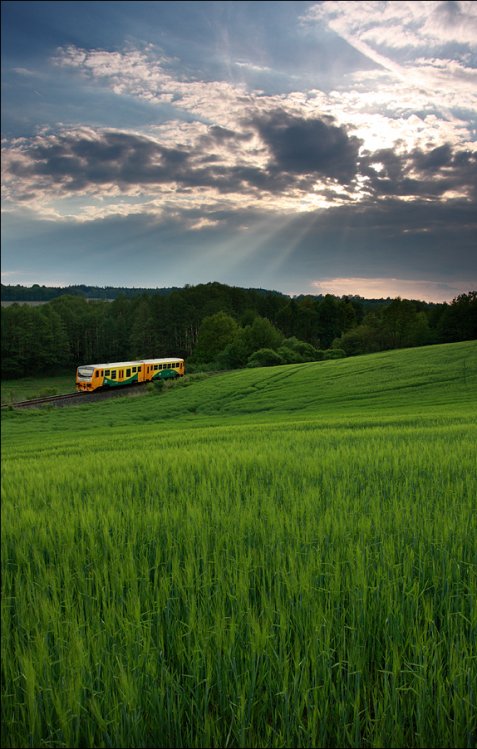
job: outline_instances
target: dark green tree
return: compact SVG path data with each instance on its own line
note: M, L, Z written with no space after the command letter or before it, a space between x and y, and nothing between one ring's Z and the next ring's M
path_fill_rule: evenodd
M438 339L442 342L448 342L477 339L477 291L472 291L458 296L449 305L445 305L442 315L439 320L437 328Z
M250 350L250 354L261 348L269 348L276 350L280 345L283 339L283 334L266 318L258 316L254 320L252 324L244 329L245 340Z
M129 338L130 349L130 357L134 359L155 358L159 355L159 343L156 326L149 297L142 297L134 307L132 318L131 330Z
M225 312L219 312L204 318L199 328L197 345L194 351L194 360L201 362L213 362L221 351L229 344L233 341L239 329L238 325L234 318Z

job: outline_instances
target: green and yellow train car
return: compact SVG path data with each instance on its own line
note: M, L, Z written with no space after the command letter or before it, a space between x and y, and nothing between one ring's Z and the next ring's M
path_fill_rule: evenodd
M178 357L151 359L122 362L82 365L77 368L76 375L76 390L80 392L91 392L101 388L106 389L161 379L175 378L183 376L185 371L185 364L183 359Z

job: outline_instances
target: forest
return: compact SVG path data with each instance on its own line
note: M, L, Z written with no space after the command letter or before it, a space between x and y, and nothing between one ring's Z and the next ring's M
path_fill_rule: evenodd
M458 295L452 302L439 304L405 299L367 300L359 297L309 296L290 297L275 291L234 287L214 282L177 289L123 290L116 296L106 289L107 298L101 299L96 287L71 287L37 307L17 302L1 308L2 344L2 378L6 379L35 374L57 374L73 370L80 364L106 362L176 355L186 358L188 372L227 369L320 360L400 348L477 339L477 291ZM2 302L8 299L7 287L2 287ZM86 293L94 293L94 299L86 299Z

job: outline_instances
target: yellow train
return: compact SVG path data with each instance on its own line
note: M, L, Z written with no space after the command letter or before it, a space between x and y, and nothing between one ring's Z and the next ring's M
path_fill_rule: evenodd
M79 366L76 371L76 390L80 392L90 392L102 388L104 389L163 379L182 377L185 371L185 364L184 359L177 357L162 358L110 363L83 365Z

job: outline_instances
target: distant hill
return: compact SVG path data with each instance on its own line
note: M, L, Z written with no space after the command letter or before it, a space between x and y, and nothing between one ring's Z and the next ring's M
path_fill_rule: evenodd
M157 287L153 288L133 287L92 286L81 284L62 287L53 287L36 284L30 286L1 284L1 301L3 306L16 302L43 303L65 295L70 295L83 297L89 300L106 301L111 301L121 296L131 298L146 295L154 295L167 296L174 292L189 288L188 284L183 287ZM347 295L348 300L359 302L368 308L378 305L388 304L393 300L389 298L381 298L369 299L356 295ZM243 289L265 295L272 295L287 298L286 294L277 291L260 288ZM302 294L292 297L298 302L306 298L323 299L323 294L309 295ZM224 289L237 287L229 287L225 284L219 284L212 282L208 284L202 284L198 286L219 286ZM424 304L430 307L435 306L432 302Z
M1 302L45 302L64 295L82 296L88 299L103 300L111 300L121 296L131 297L140 296L144 294L167 295L174 291L180 287L170 287L149 289L145 288L113 287L108 286L104 287L81 285L72 285L64 287L51 287L43 285L34 284L30 287L19 285L7 285L1 284Z

